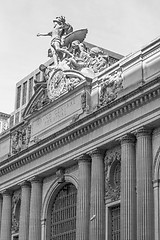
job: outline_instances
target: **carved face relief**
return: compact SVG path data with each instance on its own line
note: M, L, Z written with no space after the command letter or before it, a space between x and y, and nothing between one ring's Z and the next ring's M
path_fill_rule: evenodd
M65 85L65 75L62 70L59 69L53 73L49 79L48 84L48 97L51 99L53 99L57 97L63 92Z

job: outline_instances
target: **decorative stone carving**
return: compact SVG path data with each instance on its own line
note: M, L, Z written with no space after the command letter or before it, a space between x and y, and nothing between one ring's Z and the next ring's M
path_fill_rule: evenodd
M85 111L87 107L87 103L86 98L87 100L87 95L86 91L83 91L81 95L81 104L83 111Z
M112 201L118 200L120 197L120 175L121 171L120 169L121 163L121 159L120 148L115 148L106 152L104 160L105 168L105 196L106 200L109 199Z
M67 90L70 91L74 89L82 80L80 78L76 77L67 77L66 81L67 83Z
M59 168L56 172L56 176L58 177L58 183L61 183L65 182L65 178L64 173L65 175L65 170L63 168Z
M42 63L39 67L39 69L42 73L43 77L42 81L39 81L35 79L34 81L35 85L34 87L35 93L39 88L41 86L43 86L43 88L47 88L47 82L49 78L51 73L54 68L53 66L46 66L43 64Z
M19 190L17 193L16 191L13 195L12 200L12 233L17 233L19 230L19 224L20 210L21 198L21 194Z
M29 141L30 141L31 131L31 126L27 124L23 124L25 125L21 126L17 129L11 133L11 154L15 154L28 147Z
M55 66L59 65L58 64L59 59L63 58L64 53L65 54L70 55L68 50L65 47L66 42L65 41L65 37L69 34L73 32L73 27L68 23L66 23L66 21L65 17L61 16L59 17L55 17L57 18L53 20L53 28L51 32L43 34L38 33L37 36L50 36L51 38L51 47L48 52L48 56L51 57L55 58L54 59Z
M113 74L115 75L108 75L104 77L103 77L100 88L100 96L99 98L100 106L103 106L107 104L117 98L118 94L118 93L123 87L122 83L123 81L122 75L121 72L117 72L117 71Z
M57 69L66 70L77 70L83 73L91 74L91 71L94 74L100 72L113 63L113 60L111 61L108 55L103 54L103 50L97 47L93 47L89 49L84 42L88 31L87 29L82 29L74 31L72 26L68 23L66 23L65 17L61 16L53 20L54 25L52 31L48 33L43 34L38 32L37 36L51 36L51 47L48 52L48 57L53 57L54 63L53 67L56 71Z
M39 110L46 105L50 103L50 99L48 98L47 91L47 84L46 86L44 85L40 95L33 104L30 110L31 115L32 113L37 111Z
M84 81L84 78L79 78L81 77L76 76L76 73L74 76L74 72L68 74L64 71L60 70L62 69L58 69L54 71L52 71L50 78L49 78L47 86L48 94L49 99L53 100L60 96L61 95L66 92L68 92L74 89L77 85L83 81Z

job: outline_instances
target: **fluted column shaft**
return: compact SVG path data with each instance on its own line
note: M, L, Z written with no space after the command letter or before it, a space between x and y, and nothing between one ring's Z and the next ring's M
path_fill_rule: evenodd
M12 196L10 192L9 191L5 191L3 194L3 198L2 211L1 230L1 237L0 239L3 240L11 240L11 221L12 217L11 219L12 213L11 215L12 209Z
M0 196L0 234L1 232L1 227L2 213L2 209L3 199L1 195Z
M137 172L137 240L149 240L154 239L154 230L153 232L154 226L153 227L154 220L154 215L153 196L152 175L152 155L151 136L151 132L146 129L142 129L137 132L137 158L136 162Z
M21 185L21 202L20 217L19 234L19 240L28 240L29 232L29 220L30 204L30 196L31 192L30 185L28 182L23 182Z
M77 211L76 230L76 240L88 240L89 238L89 230L90 210L89 208L90 204L90 185L91 177L90 160L89 156L85 155L83 155L78 159L79 171L79 181L77 197Z
M121 145L121 232L120 230L121 235L121 239L126 240L135 240L136 238L136 185L136 159L135 148L134 139L131 135L127 135L122 138Z
M160 216L159 218L160 214L160 204L159 199L160 201L159 190L159 186L160 180L155 180L153 184L154 192L154 219L155 227L154 225L155 235L155 240L159 240L160 238L160 218L159 220Z
M90 240L104 240L105 236L105 211L104 192L104 166L103 155L100 151L100 150L97 149L90 154L92 159L91 176L91 198L90 223Z
M42 183L40 179L36 178L31 181L31 195L30 208L30 212L29 229L29 240L40 240L41 238L41 213L42 195Z

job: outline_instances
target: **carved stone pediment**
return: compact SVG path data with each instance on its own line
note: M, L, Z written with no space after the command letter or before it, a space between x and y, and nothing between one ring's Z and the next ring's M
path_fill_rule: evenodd
M53 69L51 73L49 78L45 84L40 82L38 88L36 86L35 92L25 109L23 114L23 118L26 119L34 113L38 111L64 94L73 90L80 84L82 83L86 83L87 85L91 85L91 79L87 78L81 73L77 71L73 70L67 70L57 69Z
M47 91L47 84L44 85L40 85L37 90L36 88L36 90L35 93L30 100L23 113L23 116L21 116L25 119L29 116L35 112L36 112L45 106L50 103L50 99L48 98Z

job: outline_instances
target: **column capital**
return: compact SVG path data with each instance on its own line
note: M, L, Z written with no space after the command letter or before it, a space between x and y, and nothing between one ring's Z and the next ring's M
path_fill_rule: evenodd
M91 160L90 156L88 155L90 154L83 154L79 156L75 159L79 162L77 163L82 162L90 162Z
M21 186L21 188L28 187L32 186L31 185L29 181L25 180L24 181L19 183L19 186Z
M0 192L2 195L3 196L12 196L13 191L9 189L4 189L4 190Z
M104 154L104 150L100 148L96 148L92 150L87 153L88 155L92 157L96 155L98 155L103 156Z
M129 133L130 134L127 134L123 135L120 139L121 144L131 143L135 143L135 136L134 135Z
M139 137L146 136L150 136L152 132L152 129L146 127L142 127L134 131L134 135L138 138Z
M43 179L42 177L38 176L34 176L31 178L27 180L30 182L32 183L30 184L35 183L42 183Z

